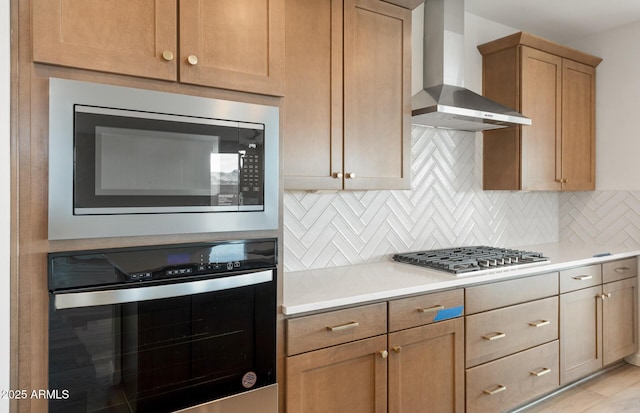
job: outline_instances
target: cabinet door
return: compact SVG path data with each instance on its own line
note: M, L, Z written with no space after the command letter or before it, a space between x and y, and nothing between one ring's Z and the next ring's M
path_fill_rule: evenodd
M560 384L564 385L583 377L601 368L603 364L602 357L602 301L601 297L602 287L596 286L560 295Z
M464 320L459 318L389 334L389 413L438 412L464 412Z
M286 189L342 189L343 130L342 117L342 32L343 10L342 0L286 0L286 64L285 97L281 106L284 155L284 185Z
M523 114L532 119L532 125L522 127L522 140L521 147L522 165L522 190L561 190L561 182L560 158L561 150L561 104L562 58L525 46L521 46L521 68L522 72L521 89L521 109Z
M384 413L387 408L387 359L386 354L387 340L385 335L289 357L286 361L287 384L286 391L286 404L288 413L316 413L341 412ZM384 351L385 355L380 354Z
M284 75L284 0L180 0L180 82L272 95L282 95Z
M604 284L603 289L604 298L603 301L603 350L604 354L603 358L605 366L635 352L637 348L637 278L631 278L625 280Z
M410 97L411 10L373 0L345 0L344 15L344 189L409 189Z
M584 190L595 190L595 68L569 60L563 58L562 71L562 146L561 150L562 160L561 176L563 180L562 189L567 191Z
M177 12L175 0L141 0L137 1L121 0L102 1L98 0L34 0L32 4L33 20L33 61L78 68L176 81L177 68L175 58L177 54Z

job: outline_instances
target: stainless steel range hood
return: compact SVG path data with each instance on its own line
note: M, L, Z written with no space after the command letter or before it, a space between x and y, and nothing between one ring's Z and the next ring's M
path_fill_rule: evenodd
M517 125L531 125L531 120L514 110L486 98L476 93L464 88L464 0L426 0L424 6L424 38L423 89L412 97L412 123L418 125L467 131L478 131L501 128Z

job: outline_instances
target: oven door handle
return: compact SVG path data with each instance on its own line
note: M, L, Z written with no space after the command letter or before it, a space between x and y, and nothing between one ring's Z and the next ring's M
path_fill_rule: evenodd
M249 286L274 280L273 269L263 271L241 274L227 277L153 286L83 292L74 292L54 293L54 305L57 310L128 303L167 298L178 297L210 292L226 290L239 287Z

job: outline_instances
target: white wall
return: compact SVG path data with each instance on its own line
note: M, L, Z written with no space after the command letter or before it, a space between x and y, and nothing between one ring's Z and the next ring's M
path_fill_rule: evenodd
M0 391L10 389L10 354L9 350L10 338L10 320L9 316L10 306L9 252L10 242L10 216L9 212L10 202L10 158L9 121L10 95L9 91L10 79L9 69L10 61L7 57L10 53L9 32L9 1L0 3L0 56L5 56L0 61ZM0 398L0 413L9 413L9 400Z
M640 190L640 100L640 78L638 70L640 66L640 22L638 22L575 41L570 46L580 50L603 58L602 63L597 67L596 88L596 180L597 190Z

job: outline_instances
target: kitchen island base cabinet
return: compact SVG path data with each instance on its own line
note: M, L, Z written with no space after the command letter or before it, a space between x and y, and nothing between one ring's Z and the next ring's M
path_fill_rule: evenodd
M288 413L312 413L345 412L382 413L387 410L387 344L386 335L371 338L289 357L286 363L287 386L286 403Z

